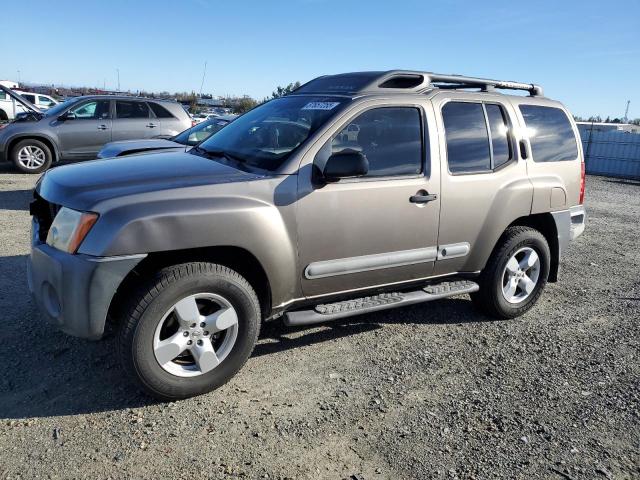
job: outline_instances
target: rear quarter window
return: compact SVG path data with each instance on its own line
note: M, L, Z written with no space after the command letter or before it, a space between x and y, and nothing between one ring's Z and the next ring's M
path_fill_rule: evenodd
M149 105L151 109L157 118L173 118L173 115L164 107L159 104L152 102L148 102Z
M569 120L564 111L558 108L533 105L520 105L519 109L523 116L531 144L533 161L538 162L551 162L575 160L578 155L577 144L575 136Z

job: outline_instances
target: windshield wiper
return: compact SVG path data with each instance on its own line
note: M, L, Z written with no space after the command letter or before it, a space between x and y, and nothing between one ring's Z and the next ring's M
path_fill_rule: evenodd
M214 157L219 158L223 158L231 162L241 164L246 163L245 160L237 156L231 154L222 150L211 150L205 149L199 146L194 146L193 150L200 154L209 158Z

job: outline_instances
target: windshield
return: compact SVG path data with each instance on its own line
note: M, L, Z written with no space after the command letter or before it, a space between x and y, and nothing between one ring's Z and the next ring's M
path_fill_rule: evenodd
M343 98L312 96L295 97L291 96L273 100L259 106L243 115L199 145L197 149L191 150L195 154L206 153L230 157L239 162L265 170L275 170L304 142L330 118L338 112L347 100Z
M208 138L229 123L229 120L217 119L212 119L201 123L182 132L172 139L175 142L185 145L193 146Z
M77 98L71 98L48 109L44 114L45 117L50 117L59 115L61 112L78 100Z

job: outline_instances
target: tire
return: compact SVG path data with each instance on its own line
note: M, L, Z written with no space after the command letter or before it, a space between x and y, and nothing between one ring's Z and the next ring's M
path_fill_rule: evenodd
M51 165L53 158L52 153L49 147L41 141L33 139L26 139L17 143L11 151L11 159L16 167L24 173L35 174L40 173L48 169Z
M118 355L123 368L136 384L149 394L161 400L178 400L206 393L222 386L239 371L251 355L259 334L260 320L260 306L255 292L249 283L235 271L220 265L209 263L185 263L164 268L143 284L126 309L118 333ZM199 328L186 327L182 332L188 340L194 339L194 343L172 361L161 364L159 345L172 339L181 341L180 329L161 341L163 329L168 325L182 327L185 314L179 314L178 305L200 295L208 298L199 298L196 313L206 316L207 300L213 304L224 301L227 307L236 312L236 325L220 331L219 335L225 335L222 341L213 339L215 333L205 337L207 327L200 329L203 336L194 336ZM235 327L234 341L225 348L227 353L211 370L204 372L196 360L197 343L210 339L209 345L213 345L217 360ZM211 301L208 296L216 299Z
M521 226L507 228L494 250L485 268L478 279L480 290L470 295L474 304L481 312L491 317L499 319L510 319L520 316L533 307L540 297L546 285L550 268L550 251L548 243L542 233L532 228ZM535 272L532 268L524 273L511 274L513 264L511 259L515 256L517 261L522 258L518 265L520 269L522 263L526 264L524 256L528 255L532 249L538 257L539 263L535 285L531 291L527 293L526 289L521 287L521 281L535 277ZM508 301L510 281L514 282L517 286L512 297ZM531 285L526 280L526 286Z

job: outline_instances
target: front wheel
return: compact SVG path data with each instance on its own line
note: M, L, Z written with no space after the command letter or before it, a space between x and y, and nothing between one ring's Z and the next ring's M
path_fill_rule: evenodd
M132 376L135 382L154 397L164 400L176 400L206 393L224 384L238 372L250 356L258 337L260 321L260 307L254 290L244 278L234 271L219 265L207 263L186 263L165 268L141 288L132 301L119 332L119 356L124 369Z
M515 226L507 229L501 238L479 279L480 290L471 295L472 301L484 313L495 318L506 319L520 316L533 307L541 295L547 282L550 268L550 251L547 240L539 231L532 228L521 226Z
M52 153L48 146L39 140L31 139L19 141L12 150L11 154L14 165L21 171L25 173L41 173L49 168L53 159Z

